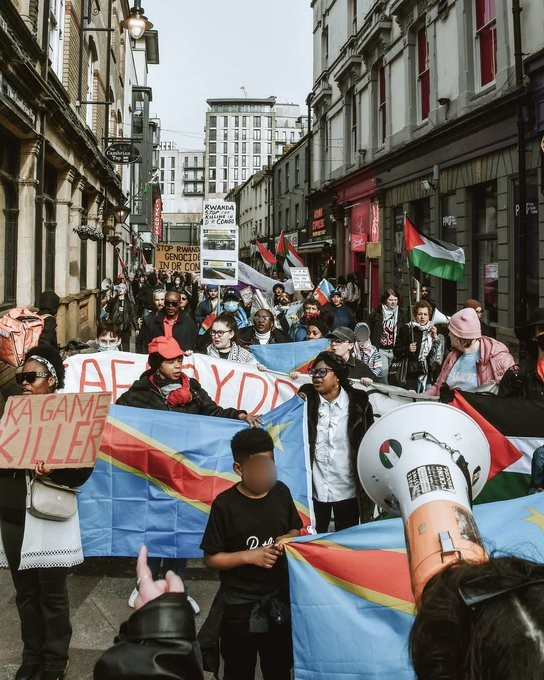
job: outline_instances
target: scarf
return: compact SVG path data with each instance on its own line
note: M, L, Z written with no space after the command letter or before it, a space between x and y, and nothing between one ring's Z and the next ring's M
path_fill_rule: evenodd
M157 370L150 378L151 383L158 388L165 400L172 405L171 400L172 393L176 392L176 405L184 405L189 403L193 400L193 395L190 389L189 377L182 373L179 381L175 381L161 377Z
M380 340L380 346L383 348L392 349L396 341L398 318L398 306L393 309L391 309L385 305L382 305L383 322L382 325L382 332Z
M432 347L432 339L430 331L434 324L430 319L425 325L421 325L415 321L411 321L408 325L413 329L417 328L421 331L422 335L421 343L418 357L418 361L423 362L427 365L426 359Z

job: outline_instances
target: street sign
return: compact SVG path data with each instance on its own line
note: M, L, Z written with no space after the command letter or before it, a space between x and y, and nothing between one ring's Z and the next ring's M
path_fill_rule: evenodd
M140 151L135 145L130 142L116 142L109 145L105 150L105 155L108 160L115 164L130 164L140 160Z

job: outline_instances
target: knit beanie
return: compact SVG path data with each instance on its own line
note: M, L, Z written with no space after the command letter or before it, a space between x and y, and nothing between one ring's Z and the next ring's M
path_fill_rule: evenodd
M448 327L450 332L457 337L461 339L476 339L481 337L481 328L478 316L473 308L465 308L454 314L450 319Z

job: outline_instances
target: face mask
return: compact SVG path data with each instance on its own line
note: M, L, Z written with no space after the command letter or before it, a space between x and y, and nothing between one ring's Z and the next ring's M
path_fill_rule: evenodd
M120 343L113 345L108 344L98 343L98 349L100 352L107 351L118 350Z
M544 334L542 334L537 337L536 341L539 348L544 351Z
M235 301L228 301L224 303L224 307L225 311L232 313L236 312L238 309L238 303Z

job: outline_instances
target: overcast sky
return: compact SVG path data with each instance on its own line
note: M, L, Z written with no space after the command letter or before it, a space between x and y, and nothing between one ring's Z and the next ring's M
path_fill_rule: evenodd
M267 97L274 94L281 101L298 103L304 113L306 96L312 88L312 13L309 0L142 0L146 15L158 31L160 63L149 67L149 84L153 91L151 114L161 119L161 141L174 141L181 148L203 148L206 99L221 97L245 97L241 87L245 87L248 97Z

